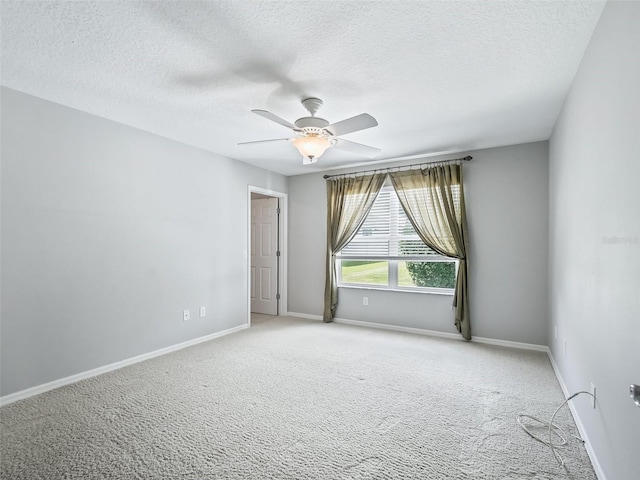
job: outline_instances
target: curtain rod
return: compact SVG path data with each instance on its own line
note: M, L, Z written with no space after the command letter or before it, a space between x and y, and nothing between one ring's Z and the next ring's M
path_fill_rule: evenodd
M355 172L332 175L324 175L323 178L325 179L338 177L364 174L369 172L388 173L392 171L401 171L405 169L408 170L412 169L412 167L430 165L435 165L437 164L442 165L464 161L470 161L474 157L468 156L461 158L437 161L425 162L418 163L407 165L377 169L373 169Z

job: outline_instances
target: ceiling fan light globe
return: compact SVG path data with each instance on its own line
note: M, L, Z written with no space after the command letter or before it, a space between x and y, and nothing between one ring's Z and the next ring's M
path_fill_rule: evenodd
M292 143L303 157L309 161L306 163L314 163L332 144L329 139L323 136L315 136L312 135L308 136L303 136L293 139Z

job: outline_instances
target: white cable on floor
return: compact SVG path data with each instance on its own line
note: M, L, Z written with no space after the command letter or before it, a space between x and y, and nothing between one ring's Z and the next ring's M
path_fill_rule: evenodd
M548 446L552 451L554 456L560 465L564 467L564 461L561 455L557 451L556 449L567 444L567 440L561 433L566 433L561 427L553 423L554 419L561 408L567 404L572 399L581 394L585 394L593 396L590 392L584 391L580 391L572 395L556 408L549 422L545 422L535 417L525 414L521 414L517 415L516 419L518 423L525 431L529 435L536 440ZM525 424L520 420L523 418L527 418L546 426L548 426L548 440L544 440L531 432ZM556 434L561 439L560 443L552 443L552 432ZM584 443L584 441L580 436L572 434L570 435Z

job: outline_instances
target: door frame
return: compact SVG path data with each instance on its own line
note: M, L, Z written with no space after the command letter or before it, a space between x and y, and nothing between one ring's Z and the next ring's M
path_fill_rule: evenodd
M278 289L280 296L278 307L278 316L288 316L287 289L287 269L288 247L287 243L288 235L287 225L288 209L288 195L289 194L251 185L248 185L247 202L247 241L246 248L247 294L247 324L251 327L251 228L251 199L252 193L261 194L266 196L278 198L280 210L278 229L280 254L279 261L279 274Z

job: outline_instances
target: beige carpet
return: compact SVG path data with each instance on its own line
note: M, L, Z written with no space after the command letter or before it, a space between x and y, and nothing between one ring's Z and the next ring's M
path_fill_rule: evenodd
M0 462L2 479L435 479L596 479L583 445L574 440L561 451L567 467L559 467L548 449L522 432L514 418L520 411L547 419L564 398L545 354L349 326L283 318L263 319L250 329L72 385L0 408ZM575 433L571 417L563 412L556 421Z

